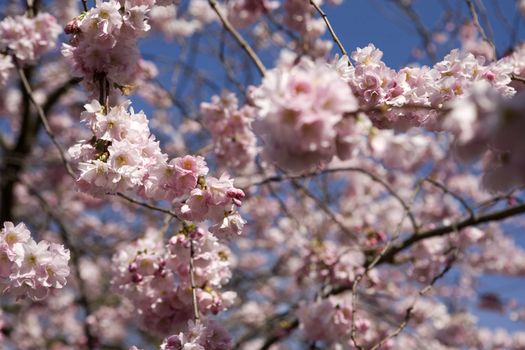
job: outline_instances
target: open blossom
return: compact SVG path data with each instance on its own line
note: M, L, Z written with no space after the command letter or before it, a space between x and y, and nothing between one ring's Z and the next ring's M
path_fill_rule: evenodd
M23 223L16 225L10 222L4 222L3 228L0 232L0 259L1 263L0 274L0 285L3 293L9 293L20 298L28 297L34 300L40 300L46 297L50 288L58 289L63 287L70 272L68 265L70 254L62 245L45 241L36 242L32 239L29 231Z
M165 339L161 345L160 350L226 350L231 349L232 345L230 336L220 323L212 320L208 320L203 323L199 323L189 322L188 330L177 335L173 335Z
M234 187L232 178L231 180L228 175L224 174L218 179L213 177L208 177L205 184L192 190L187 201L179 208L182 218L187 220L199 222L209 218L214 224L210 227L210 231L220 237L227 237L237 235L241 233L245 222L235 209L241 205L241 200L245 195L243 191Z
M115 85L124 91L133 84L140 69L140 57L137 47L137 40L150 29L146 15L150 8L146 5L136 4L132 1L126 1L123 8L118 1L113 0L105 2L97 0L96 6L84 14L72 20L66 27L65 32L73 36L69 44L63 44L62 51L63 55L71 60L75 73L84 77L83 83L96 97L99 87L98 81L103 77L108 80L111 86Z
M94 99L91 104L85 105L86 111L82 115L83 119L92 130L95 136L93 140L73 147L69 151L72 158L78 161L81 172L78 182L79 186L85 191L89 191L94 194L122 191L140 191L145 184L149 169L154 167L158 162L164 162L167 157L162 153L157 141L150 133L147 119L143 112L135 113L132 108L128 113L129 101L117 106L110 108L107 114L103 114L103 107Z
M184 328L193 315L191 287L189 264L192 248L194 252L193 257L197 304L202 315L215 314L231 306L236 296L234 292L222 291L222 286L227 283L231 276L229 257L230 253L227 247L218 242L217 238L210 233L200 228L188 228L171 237L167 245L163 244L158 238L158 232L149 229L144 238L122 247L114 257L114 271L112 283L114 290L134 303L141 327L165 335Z
M35 61L45 53L55 47L58 36L62 31L56 20L53 16L47 13L40 13L32 18L24 16L8 17L0 22L0 51L9 50L16 58L24 63L30 63Z
M251 129L251 123L253 119L254 111L253 107L246 105L239 109L237 99L233 93L224 91L221 96L213 96L211 103L202 103L200 107L200 111L204 125L210 132L213 138L214 147L214 151L220 163L238 170L242 170L253 164L257 152L256 143L256 138Z
M303 58L298 64L291 67L278 67L268 72L261 85L253 93L252 97L257 110L258 117L254 124L255 133L262 138L264 145L264 153L267 158L283 169L298 172L303 171L330 161L336 155L347 158L337 152L337 143L340 139L339 126L344 123L344 113L357 111L357 101L348 85L342 80L337 72L322 61L313 62Z
M311 340L325 340L333 342L340 340L344 337L349 335L352 328L351 318L352 312L350 305L345 301L335 297L331 297L314 303L301 303L297 311L300 324L305 337Z
M398 71L391 69L381 60L383 53L370 43L366 48L359 48L350 55L356 64L346 69L344 74L355 95L359 98L361 105L369 106L371 110L367 113L376 126L403 129L412 126L425 126L434 127L439 113L432 108L441 108L445 103L463 95L477 82L487 82L502 95L509 97L516 92L509 84L511 81L510 76L513 70L513 61L505 58L498 61L486 64L484 57L476 57L471 53L467 53L456 49L452 51L432 67L405 67Z
M150 132L147 118L143 112L135 113L133 109L128 109L130 102L126 101L115 107L111 107L107 113L97 100L93 100L91 104L87 104L82 115L83 120L95 135L91 140L76 145L70 148L69 152L71 156L79 165L80 174L77 183L81 190L96 195L119 192L127 194L138 195L148 199L171 201L184 220L197 221L211 220L210 231L221 237L225 237L240 234L245 222L237 212L245 193L233 186L233 180L225 174L219 179L207 175L209 170L203 157L187 155L169 160L166 154L162 153L158 142Z

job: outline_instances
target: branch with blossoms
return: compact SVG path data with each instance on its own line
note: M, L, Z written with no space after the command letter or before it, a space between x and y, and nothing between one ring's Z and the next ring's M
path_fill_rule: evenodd
M0 284L5 295L0 313L0 341L14 348L126 348L215 350L289 348L414 349L426 348L522 349L523 332L486 330L471 317L480 309L490 309L515 319L516 302L496 293L479 293L485 275L524 276L525 249L513 239L514 227L524 213L523 85L525 46L519 44L500 58L486 40L495 16L480 2L460 1L455 12L444 3L444 13L436 24L425 23L420 5L404 1L393 2L411 21L433 64L423 66L418 47L409 55L415 64L391 68L373 43L350 51L337 27L362 36L358 29L344 28L331 10L350 8L359 15L359 4L342 4L340 0L186 0L179 4L169 0L106 0L88 1L53 0L6 8L0 22L1 210L4 227L0 233ZM499 5L498 17L505 17L506 5ZM525 1L515 6L525 16ZM443 278L451 270L458 280ZM498 37L492 43L503 53Z

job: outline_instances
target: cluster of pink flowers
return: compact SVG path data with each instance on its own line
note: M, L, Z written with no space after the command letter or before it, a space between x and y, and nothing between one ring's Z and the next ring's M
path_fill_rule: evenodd
M259 87L253 91L251 98L257 108L257 118L253 125L255 133L263 139L265 156L283 169L297 172L313 168L331 160L335 154L341 159L349 158L357 129L354 116L345 117L345 113L358 111L358 104L350 88L340 77L336 70L321 61L314 62L304 58L294 65L287 62L281 62L278 67L268 72Z
M349 304L341 299L333 296L326 299L323 299L313 303L302 302L297 311L297 315L300 322L302 331L307 338L313 340L323 340L331 342L337 342L350 335L352 324L351 318L352 310ZM367 322L359 322L359 333L362 334L367 331Z
M270 0L236 0L228 2L228 17L231 23L238 27L245 27L252 24L262 15L266 13L269 13L279 7L279 2Z
M181 332L177 335L172 335L164 340L160 347L161 350L226 350L231 349L232 345L230 336L229 335L219 322L210 320L205 323L198 322L196 323L190 321L188 329L186 332Z
M303 257L301 267L296 273L299 281L303 281L307 279L315 280L321 283L332 283L336 285L349 286L354 282L357 275L363 272L364 254L359 250L350 250L346 247L339 246L333 242L327 240L323 242L315 241L308 246L305 252L306 256ZM374 278L375 272L372 270L368 277Z
M512 53L502 59L505 63L511 65L513 68L513 73L518 76L523 77L525 76L525 44L520 44L522 45L517 45ZM517 91L525 90L525 83L518 81L513 81L510 85Z
M157 231L149 230L144 238L122 247L113 258L114 268L112 284L115 291L133 302L141 327L160 334L168 334L182 330L194 316L193 311L189 263L193 248L194 277L198 307L202 315L215 314L230 306L236 298L236 293L228 291L221 291L221 287L231 278L229 255L229 249L218 241L212 234L200 228L186 225L180 232L172 237L167 245L163 243Z
M254 108L250 106L246 105L239 109L238 101L234 94L225 90L221 96L213 96L211 103L201 103L200 110L204 126L209 130L212 135L214 148L214 152L220 164L230 167L236 170L243 170L253 164L257 152L256 143L256 138L251 129L251 123L254 116Z
M483 154L484 172L483 183L488 189L496 191L506 190L515 186L523 185L525 181L525 150L520 138L520 132L525 126L522 116L525 112L525 92L521 92L507 100L488 84L478 83L469 90L464 98L454 100L449 104L450 110L443 119L443 128L452 132L456 135L456 148L461 156L468 159L479 159Z
M442 107L444 103L464 94L475 82L482 81L488 82L503 95L510 96L514 94L515 90L509 86L513 66L505 59L485 65L483 58L477 58L472 54L453 49L442 61L437 63L431 68L426 66L418 67L406 67L396 71L388 67L381 60L383 53L371 44L364 48L359 48L350 55L355 62L355 66L346 66L344 74L355 95L359 97L360 105L367 106L370 110L368 114L375 124L382 127L406 128L408 126L433 126L438 114L436 110Z
M241 200L245 195L243 191L234 187L233 180L224 174L219 179L212 177L207 178L196 188L191 191L188 198L185 203L180 206L179 210L183 219L198 222L208 219L214 224L208 229L215 235L222 238L226 238L240 234L244 226L245 222L236 209L241 205Z
M22 63L31 63L35 61L45 53L55 47L58 36L62 31L55 18L51 15L47 13L40 13L32 18L25 16L7 17L0 22L0 51L5 53L12 54Z
M97 0L95 7L75 18L65 28L66 33L73 35L69 45L63 44L62 51L63 55L71 60L75 72L84 78L84 84L90 91L97 92L99 88L99 82L105 79L111 84L123 89L132 84L139 69L139 54L136 44L137 40L150 29L146 15L151 4L146 5L147 2L130 0L126 1L123 7L120 2L113 0L104 2Z
M478 29L473 22L468 22L459 28L459 34L460 40L462 44L462 49L473 54L477 57L483 57L488 60L494 60L494 56L495 52L491 45L480 37Z
M46 297L51 289L58 289L64 287L70 271L68 265L71 253L61 245L56 243L50 243L44 240L37 243L31 237L30 231L26 228L25 224L21 223L15 226L12 222L4 222L3 228L0 232L0 286L3 293L10 293L19 299L27 297L34 300L40 300Z
M395 133L393 130L386 129L382 130L374 130L369 137L369 143L372 155L383 163L387 168L401 169L408 171L415 170L424 163L431 159L436 161L443 158L443 152L437 145L429 134L425 135L415 130L405 133Z
M320 39L326 31L326 25L321 17L314 17L315 10L309 1L293 0L285 0L283 6L285 11L284 22L289 28L299 33L302 42L294 48L297 53L304 53L306 48L310 57L314 57L321 58L327 55L330 51L333 45L332 41ZM315 1L320 7L323 1ZM333 5L338 1L332 1Z
M86 110L81 116L94 135L93 140L73 146L69 152L74 160L79 161L80 176L77 183L83 191L95 194L135 191L139 189L146 193L150 193L145 182L148 177L148 169L167 159L166 155L162 154L158 143L150 133L146 116L143 112L135 113L132 108L129 113L127 110L131 102L127 101L106 111L96 99L89 104L84 105Z
M80 175L77 183L83 191L98 195L120 192L139 195L149 199L175 201L176 209L183 219L193 221L211 220L213 225L209 230L220 236L240 234L244 223L236 208L240 206L245 193L233 186L233 181L224 173L220 179L206 176L209 170L203 157L187 155L170 160L160 149L159 144L150 132L147 118L143 112L135 113L132 108L128 113L129 101L112 108L105 114L105 108L94 99L91 104L86 105L82 117L95 136L90 141L78 144L72 147L69 152L73 159L79 162Z

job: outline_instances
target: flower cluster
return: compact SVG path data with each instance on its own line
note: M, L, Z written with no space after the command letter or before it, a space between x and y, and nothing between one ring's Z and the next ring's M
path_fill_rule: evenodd
M351 156L348 147L352 145L356 129L353 117L343 117L345 113L358 111L357 101L348 85L340 77L336 70L321 61L314 62L307 59L303 59L295 65L282 64L267 73L261 85L253 93L252 98L257 110L258 117L254 124L254 131L263 139L265 156L282 168L295 172L306 170L329 161L336 155L343 160Z
M100 82L106 79L111 85L125 89L134 82L135 76L139 69L139 54L136 44L138 38L145 34L150 28L145 16L150 8L141 1L126 1L123 8L117 0L105 2L97 1L97 6L75 18L65 28L66 33L73 35L69 45L63 44L62 51L63 55L71 60L75 73L83 77L86 87L94 93L98 91Z
M25 224L21 223L15 226L12 222L4 222L3 228L0 232L0 284L3 294L7 292L14 295L18 298L28 297L34 300L40 300L46 297L52 288L60 289L66 285L66 279L70 272L68 265L71 253L61 245L56 243L50 243L44 240L37 243L31 237L30 231L26 228Z
M181 332L177 335L173 335L165 339L161 345L160 350L227 350L232 347L231 340L229 335L219 322L213 321L208 321L205 323L196 323L190 322L187 332Z
M484 155L484 184L489 190L500 191L505 190L525 183L525 160L523 144L520 140L520 131L525 127L523 115L525 111L525 92L522 91L510 99L506 99L488 84L478 83L467 92L464 98L454 100L449 104L450 110L443 120L443 128L450 131L456 135L456 148L461 156L468 159L475 159Z
M306 247L305 255L301 267L297 272L298 281L303 281L308 278L322 282L328 282L339 285L349 286L354 282L357 275L363 272L364 255L361 251L353 250L349 250L345 247L341 247L328 240L324 242L315 241ZM376 271L372 270L369 276L373 278Z
M158 141L150 133L146 116L143 112L136 113L131 109L128 113L129 101L110 109L107 114L97 100L85 106L86 110L81 116L95 135L90 141L73 146L69 152L73 159L79 162L80 175L77 183L83 191L99 195L120 192L140 195L148 199L176 201L176 211L186 220L197 221L211 220L213 224L210 230L219 236L240 235L244 222L236 210L245 194L233 186L233 180L224 174L220 179L205 176L209 171L204 158L189 155L169 160L166 154L161 152Z
M525 77L525 44L522 44L515 47L513 52L509 55L503 58L502 57L502 61L512 66L513 68L513 73L518 76ZM520 91L525 89L525 84L519 81L515 81L510 84L516 91Z
M510 96L516 91L507 85L511 82L510 76L514 67L505 59L485 65L482 57L476 58L472 53L465 53L458 50L452 50L442 61L437 63L431 68L426 66L418 67L406 67L396 71L388 67L381 60L383 53L371 44L364 48L359 48L350 55L355 62L355 66L347 66L344 73L355 95L359 97L360 105L369 107L369 115L376 125L383 127L405 128L409 126L433 126L438 114L436 110L442 107L444 103L464 94L476 81L485 81L489 83L503 95Z
M236 296L235 292L221 291L221 287L231 278L228 248L219 242L212 234L197 227L184 226L182 230L172 237L167 245L163 244L157 231L149 230L144 238L122 247L114 257L114 271L112 283L113 289L133 302L141 327L157 333L166 334L184 329L188 321L194 317L193 311L189 263L193 249L194 279L196 288L197 304L201 314L215 314L228 307L232 304Z
M81 116L83 120L92 131L95 136L88 142L73 146L69 151L74 160L80 161L79 166L81 173L77 183L83 191L94 194L98 194L133 191L139 189L144 192L151 193L146 188L146 181L149 169L161 162L165 162L167 157L161 151L158 143L150 133L146 116L143 112L135 113L132 108L128 113L130 100L109 109L105 115L105 109L97 100L93 100L91 104L84 105L86 110Z
M8 17L0 22L0 51L6 51L14 56L22 63L32 63L48 51L55 47L58 36L62 31L55 18L51 15L47 13L40 13L32 18L24 16Z
M326 26L322 18L314 16L315 10L308 1L294 0L284 0L283 7L286 14L284 18L284 24L293 30L299 33L301 38L301 43L295 47L295 51L302 54L305 53L306 47L308 56L320 58L326 56L330 51L333 45L331 41L321 39L326 30ZM315 1L320 7L323 1ZM332 1L333 5L339 0Z
M253 118L254 108L250 106L246 105L239 109L237 97L232 93L226 91L220 96L213 96L211 103L202 103L200 107L200 111L204 125L209 130L213 137L214 151L220 163L237 170L242 170L253 164L257 152L256 145L256 138L251 129L251 122Z
M350 335L352 327L351 318L352 311L351 306L335 297L330 297L314 303L301 303L297 311L297 315L303 332L308 339L315 340L324 340L332 342L337 341L346 336Z
M236 26L242 28L252 24L262 15L266 13L269 13L279 7L279 2L270 0L237 0L228 2L228 17L231 23Z

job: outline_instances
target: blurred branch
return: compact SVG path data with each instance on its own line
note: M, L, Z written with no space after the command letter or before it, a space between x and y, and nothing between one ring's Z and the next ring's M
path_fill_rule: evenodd
M494 55L494 59L498 58L497 57L497 54L495 46L492 40L490 40L487 36L485 31L481 25L479 21L478 15L474 4L471 0L466 0L467 5L469 9L473 22L481 36L484 41L488 43L491 47Z
M363 168L357 167L338 167L336 168L329 168L299 175L276 175L259 180L245 186L244 187L258 186L273 182L279 182L288 180L293 181L299 179L304 179L330 173L351 171L349 172L358 172L366 175L376 182L382 185L400 204L407 213L408 217L411 222L414 232L419 231L418 225L413 214L405 201L394 191L390 185L378 176Z
M59 152L62 162L66 171L73 180L76 180L76 176L71 167L66 157L65 152L63 148L58 142L55 136L52 131L44 111L40 104L36 100L33 94L33 92L28 80L23 69L22 69L17 61L16 57L12 57L14 62L17 67L17 71L20 78L23 86L29 98L36 110L41 122L44 127L45 131Z
M348 56L347 52L341 42L334 30L326 14L314 0L309 0L310 3L316 10L320 15L325 23L334 41L339 48L343 56Z
M452 267L457 258L458 250L457 248L452 248L452 256L447 263L443 270L433 277L430 283L420 290L410 306L406 309L404 318L401 324L391 333L386 336L369 350L376 350L380 348L389 340L395 337L400 334L407 325L411 318L412 313L415 307L418 300L432 289L436 282L444 276ZM360 349L360 347L357 348Z
M443 226L416 234L416 233L413 234L408 238L402 242L388 250L384 256L380 259L379 263L389 262L393 262L395 256L419 241L433 237L445 235L462 229L467 227L480 225L481 224L495 221L499 221L525 213L525 204L521 204L513 207L479 216L470 217L461 221L458 221L452 224Z
M433 63L436 61L436 56L434 51L432 48L432 36L423 23L423 22L419 16L411 6L411 2L407 1L399 0L395 0L394 3L411 19L415 26L418 33L421 37L424 49L427 54Z
M445 194L449 194L450 195L458 201L460 202L460 203L469 214L471 218L475 216L473 209L466 202L462 197L455 193L449 190L446 186L431 178L428 177L422 180L425 181L442 190Z
M217 15L225 28L231 34L241 47L251 59L253 61L261 75L264 76L266 72L266 68L255 52L251 47L235 28L232 25L229 21L220 11L217 6L217 0L208 0L209 4Z

